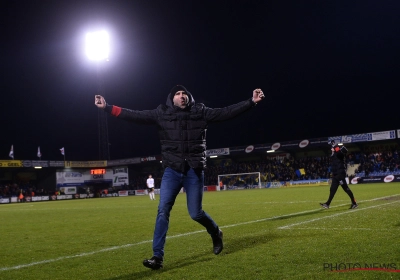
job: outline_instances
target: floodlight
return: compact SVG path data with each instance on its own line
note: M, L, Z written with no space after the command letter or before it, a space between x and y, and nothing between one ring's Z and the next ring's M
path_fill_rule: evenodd
M91 32L86 34L86 54L89 59L98 61L103 60L108 60L109 50L109 36L107 32L103 30L101 31L95 32Z

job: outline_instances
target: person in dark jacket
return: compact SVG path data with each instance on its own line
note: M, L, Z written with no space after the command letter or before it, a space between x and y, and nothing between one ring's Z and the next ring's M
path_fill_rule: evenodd
M213 240L213 254L219 254L223 248L223 233L214 221L202 208L202 203L204 180L204 169L206 165L206 132L208 124L228 120L251 109L265 97L261 89L254 89L252 98L227 107L211 109L200 103L196 103L191 93L183 85L177 85L172 88L167 98L166 105L159 105L156 109L140 111L127 109L107 104L103 97L99 95L95 95L95 105L115 117L141 124L157 125L158 133L161 144L162 160L163 167L165 168L160 189L160 198L153 239L153 258L143 260L143 265L152 269L158 269L163 267L164 249L169 223L170 212L182 187L184 187L186 194L188 211L191 218L205 227Z
M348 185L346 181L346 169L347 169L345 161L345 154L348 150L343 146L341 147L333 141L331 143L332 147L331 148L332 153L331 156L331 163L332 181L330 189L330 193L327 202L319 204L325 209L329 209L331 202L333 199L340 184L346 193L347 193L351 200L351 204L350 209L354 209L358 207L358 205L355 200L354 196Z

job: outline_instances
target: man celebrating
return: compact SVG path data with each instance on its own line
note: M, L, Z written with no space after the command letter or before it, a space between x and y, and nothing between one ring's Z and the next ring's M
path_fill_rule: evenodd
M146 182L148 190L148 193L151 200L155 200L154 189L154 179L153 179L151 174L150 174Z
M153 258L143 260L143 265L152 269L158 269L163 267L164 248L169 224L170 213L180 190L183 186L186 192L188 212L191 218L206 228L212 239L214 254L219 254L223 248L223 233L214 221L202 208L202 204L204 180L204 169L206 165L205 151L206 147L206 132L208 124L228 120L249 110L264 98L264 93L259 89L254 89L252 98L224 108L209 108L200 103L196 104L192 95L183 85L177 85L172 88L169 94L165 105L159 105L156 109L141 111L127 109L107 104L103 97L99 95L95 95L95 106L118 118L142 124L150 124L158 126L162 157L162 163L165 168L160 187L160 198L153 239Z

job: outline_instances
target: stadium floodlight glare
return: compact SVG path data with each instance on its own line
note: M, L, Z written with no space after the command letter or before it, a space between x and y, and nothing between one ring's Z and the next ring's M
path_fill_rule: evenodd
M89 59L98 61L103 60L108 60L109 50L109 36L107 32L103 30L102 31L92 32L86 34L86 54Z

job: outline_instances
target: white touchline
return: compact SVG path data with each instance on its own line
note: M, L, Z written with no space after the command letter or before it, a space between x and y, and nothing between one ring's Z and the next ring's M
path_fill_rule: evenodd
M322 217L304 221L302 222L295 223L288 225L280 227L277 228L279 229L287 229L297 225L300 225L312 222L317 221L324 219L340 216L340 215L351 214L355 212L369 209L383 206L395 203L399 202L398 201L394 201L394 202L385 203L385 204L376 205L368 207L362 208L353 209L352 211L343 212L335 214Z
M62 260L74 258L78 257L82 257L92 255L98 253L110 251L128 247L147 243L151 242L151 240L146 240L148 241L143 241L138 243L132 244L128 244L119 246L115 246L95 251L68 256L61 257L53 259L43 260L44 261L33 262L28 264L24 264L12 267L8 267L0 268L0 271L14 270L28 267L41 264L50 263Z
M152 240L147 240L132 244L128 244L106 248L100 250L89 252L68 256L61 257L35 262L10 267L6 267L0 268L0 271L16 270L42 264L51 263L63 260L92 255L99 253L116 250L129 247L136 246L152 242ZM289 214L261 219L229 225L224 226L220 226L220 228L227 228L256 223L271 220L294 216L301 214L321 211L323 209L319 208L316 209L305 211ZM294 224L277 228L280 229L285 229L295 225L298 225L334 216L338 216L342 214L346 214L361 210L368 209L398 202L398 201L393 202L375 206L359 209L361 208L355 209L350 211L324 217ZM195 234L205 232L205 230L196 231L180 234L175 235L167 237L167 239L176 238ZM365 202L378 200L393 197L399 195L393 195L384 197L361 201L361 202ZM334 207L344 206L348 204L343 204Z
M358 230L370 231L374 231L381 232L388 231L392 232L398 230L400 231L400 228L394 228L396 229L390 228L392 229L373 228L340 228L322 227L296 227L296 230L324 230L322 231L331 230L329 231L338 230L350 230L354 231L355 230L360 231Z

